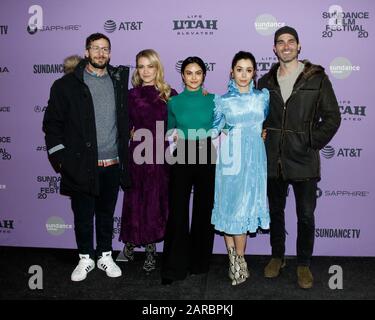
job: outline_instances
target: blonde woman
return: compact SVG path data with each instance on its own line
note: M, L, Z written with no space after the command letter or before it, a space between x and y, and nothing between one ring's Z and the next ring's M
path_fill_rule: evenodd
M177 94L165 81L163 67L158 54L153 49L147 49L139 52L136 57L136 69L133 74L132 79L133 88L129 92L128 98L129 116L129 126L136 135L138 129L148 129L152 134L153 140L152 144L153 156L152 163L137 164L135 148L144 142L134 138L130 141L129 150L129 170L131 181L131 188L124 195L120 241L125 242L124 253L128 260L134 260L134 246L145 246L146 256L143 268L147 273L155 269L155 259L156 249L155 243L163 239L168 215L168 164L156 164L156 122L163 123L165 129L168 115L167 104L170 97ZM164 131L157 134L164 136Z

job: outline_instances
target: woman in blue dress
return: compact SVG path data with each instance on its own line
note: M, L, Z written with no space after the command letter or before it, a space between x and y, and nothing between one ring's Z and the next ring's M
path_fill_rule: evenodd
M222 130L225 134L220 141L218 162L216 167L214 209L212 215L212 223L218 231L223 232L230 262L229 275L233 286L242 283L250 276L244 256L246 247L247 232L255 233L258 228L269 229L269 217L266 188L267 175L266 156L264 142L261 136L262 132L262 125L268 112L269 98L269 93L266 88L261 91L254 88L254 80L256 72L256 62L254 56L248 52L240 51L234 57L232 62L231 79L228 85L228 92L222 96L215 97L215 105L212 138L217 138Z

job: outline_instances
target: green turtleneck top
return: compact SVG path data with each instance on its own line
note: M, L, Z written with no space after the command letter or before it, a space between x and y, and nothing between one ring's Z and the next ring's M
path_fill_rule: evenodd
M204 139L211 135L207 132L212 128L214 104L214 94L209 94L205 96L202 93L202 88L196 91L190 91L185 88L183 92L176 96L171 97L168 103L168 130L175 128L183 131L184 137L178 136L181 138L192 140L197 139ZM188 132L189 129L194 129L199 131L193 132ZM205 129L203 130L198 130L199 129Z

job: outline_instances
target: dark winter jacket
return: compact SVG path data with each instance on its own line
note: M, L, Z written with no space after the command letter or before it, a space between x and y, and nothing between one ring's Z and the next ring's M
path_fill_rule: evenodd
M56 171L61 173L60 193L70 195L75 192L80 192L95 195L99 195L98 170L98 156L94 107L90 91L83 79L83 73L88 61L84 60L79 63L74 72L66 75L55 81L51 88L49 99L43 122L43 129L50 162ZM129 69L123 66L117 67L108 66L107 70L112 80L115 92L117 128L118 132L118 152L120 160L120 181L123 188L129 185L129 179L127 167L129 133L127 108L126 104L127 98Z
M277 71L280 64L275 64L268 73L259 80L259 89L266 88L270 91L270 112L264 123L264 127L267 131L266 138L266 145L268 168L268 178L281 177L286 180L302 180L312 178L320 178L320 160L319 151L333 138L339 127L341 118L337 101L331 83L322 66L314 65L307 61L302 61L305 65L304 69L295 82L292 93L288 100L284 104L277 78Z

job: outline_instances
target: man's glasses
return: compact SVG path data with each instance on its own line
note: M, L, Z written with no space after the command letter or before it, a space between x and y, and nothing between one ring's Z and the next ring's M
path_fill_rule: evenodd
M103 51L103 53L108 54L109 54L111 50L109 49L111 48L106 47L92 46L88 47L94 52L96 53L100 51Z

